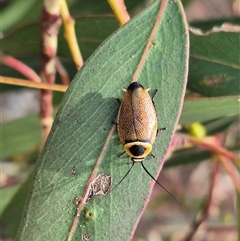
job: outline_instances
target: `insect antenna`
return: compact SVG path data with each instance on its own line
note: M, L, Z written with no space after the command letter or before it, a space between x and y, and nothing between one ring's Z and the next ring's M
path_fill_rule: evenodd
M132 162L132 165L131 166L127 172L123 177L118 183L111 191L112 192L115 188L116 190L117 185L118 187L130 172L133 167L135 163L136 162Z
M141 164L143 168L150 177L160 186L175 200L180 206L184 206L169 192L169 191L155 179L151 174L146 168L143 163L143 161L141 161Z

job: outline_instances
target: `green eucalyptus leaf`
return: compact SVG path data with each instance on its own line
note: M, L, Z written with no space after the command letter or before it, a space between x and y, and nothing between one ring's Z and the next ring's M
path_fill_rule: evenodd
M239 43L240 35L240 25L225 24L223 26L216 28L204 33L199 30L193 29L190 34L191 50L189 65L189 74L188 87L196 92L210 97L213 96L240 95L240 89L239 81L240 71L240 60L239 55L240 47Z
M10 29L18 27L16 26L21 26L34 20L38 19L40 16L41 9L43 5L44 4L40 1L36 0L13 0L7 7L0 11L1 17L1 24L0 35L3 36Z
M66 240L76 215L76 200L81 199L87 184L115 120L116 120L119 104L118 100L123 96L122 88L127 88L139 63L156 19L159 8L159 0L155 2L108 38L92 55L76 75L65 95L57 114L50 134L37 163L32 185L17 235L17 240ZM167 127L167 130L159 134L153 148L155 159L150 156L146 157L145 166L154 177L158 175L179 118L185 92L188 60L188 36L187 27L180 1L174 1L168 3L154 38L154 44L150 49L140 74L138 80L145 88L159 89L154 98L160 127ZM95 197L82 208L77 225L70 240L80 240L87 236L92 240L129 240L132 236L137 223L149 198L154 182L144 171L140 164L136 164L129 175L112 193L102 197ZM131 160L126 154L119 158L119 154L123 153L123 148L115 131L106 147L98 173L111 175L114 187L125 174L131 165ZM91 213L92 218L87 218L85 213Z
M22 118L6 123L2 124L1 141L0 149L1 157L4 158L19 154L30 150L35 147L39 148L40 141L41 137L40 133L39 120L37 115L33 115Z
M170 168L183 165L183 166L188 165L190 165L202 162L202 161L206 161L210 159L212 155L213 154L208 151L202 150L200 150L197 148L186 148L174 152L170 159L165 162L164 167L165 169Z
M189 124L195 122L199 122L211 120L221 117L230 116L235 116L239 115L240 106L239 97L237 96L225 96L227 97L223 97L201 98L197 98L193 99L185 100L182 113L180 120L181 125L182 124Z
M30 184L30 178L28 178L28 180L20 185L16 185L12 187L6 187L1 191L1 195L5 198L2 198L1 209L1 227L2 225L1 231L1 235L2 235L6 238L12 239L16 233L21 217L21 213L23 209L25 201L25 199L27 195Z
M100 15L92 16L87 15L85 16L81 16L75 17L75 29L78 42L82 54L85 59L98 47L101 42L105 39L114 31L118 28L117 21L113 15ZM39 22L34 24L30 24L14 31L6 34L3 39L0 40L1 50L6 54L12 55L16 57L27 56L39 56L40 50L40 33ZM64 30L63 25L60 29L58 36L58 57L71 58L71 54L64 35Z

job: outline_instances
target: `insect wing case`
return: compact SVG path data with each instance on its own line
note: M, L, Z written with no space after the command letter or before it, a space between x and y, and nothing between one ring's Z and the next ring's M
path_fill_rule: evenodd
M143 142L148 142L152 145L156 137L157 129L157 124L156 111L154 105L150 96L148 92L142 85L136 82L130 84L125 93L120 106L118 115L117 124L118 131L120 140L123 145L127 143L138 141Z

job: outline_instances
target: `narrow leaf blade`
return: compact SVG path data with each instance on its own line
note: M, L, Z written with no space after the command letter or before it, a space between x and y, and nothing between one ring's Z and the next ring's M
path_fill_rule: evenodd
M236 95L240 94L239 78L240 74L239 42L240 36L240 26L236 25L227 24L218 28L214 28L205 33L195 29L190 34L191 47L189 76L188 87L196 92L209 97L217 96Z
M83 67L76 75L64 97L58 112L49 137L38 161L30 194L23 215L18 234L18 240L66 240L76 212L76 198L80 199L111 128L116 118L119 104L117 99L122 97L122 88L127 88L141 57L154 23L159 7L159 1L155 1L152 5L116 32L100 46L86 62ZM179 118L185 90L188 58L188 39L187 28L180 2L168 3L154 40L154 45L150 50L138 80L145 87L159 90L154 99L159 119L159 127L167 127L166 131L158 136L153 149L156 159L147 156L145 166L154 177L159 173L162 163ZM81 240L81 238L89 236L91 240L129 240L145 207L154 183L148 175L144 173L140 165L136 164L130 174L119 187L107 196L103 197L96 197L85 206L80 214L77 226L71 240ZM125 154L121 159L119 155L124 150L115 131L99 168L99 173L110 175L113 179L113 185L117 184L127 171L131 161ZM86 217L86 212L91 212L93 216L92 220ZM74 167L75 175L70 175Z

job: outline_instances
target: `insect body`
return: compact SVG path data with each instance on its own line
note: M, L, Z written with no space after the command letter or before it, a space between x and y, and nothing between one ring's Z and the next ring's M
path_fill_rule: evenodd
M148 93L148 89L145 89L142 85L137 82L132 82L129 86L126 91L122 101L120 107L117 120L117 125L119 137L121 142L124 146L125 151L131 158L133 162L143 161L144 158L151 153L152 147L156 137L157 131L157 119L155 107L151 98Z
M130 172L136 162L140 162L143 168L150 177L160 186L168 193L181 205L168 190L159 183L146 168L143 163L144 158L151 153L152 145L154 142L158 131L157 126L157 116L155 107L151 97L148 93L148 89L145 89L141 84L137 82L132 82L128 87L125 93L120 106L117 119L117 127L120 140L124 147L125 152L130 156L132 161L133 161L132 165L124 176L112 190L116 188L125 178ZM164 130L167 128L160 128L160 130Z

